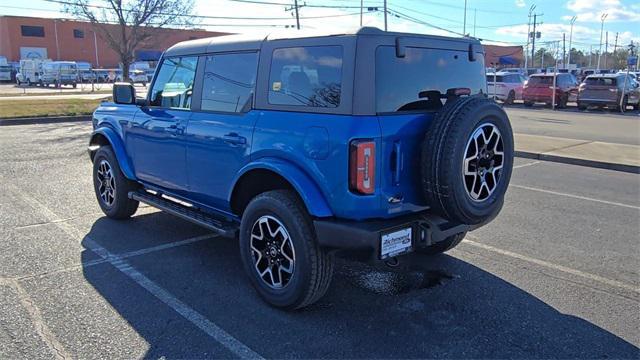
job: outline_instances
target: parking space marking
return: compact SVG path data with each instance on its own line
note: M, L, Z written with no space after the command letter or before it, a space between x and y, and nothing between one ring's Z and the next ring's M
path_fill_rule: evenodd
M82 240L86 247L95 253L146 290L163 303L168 306L230 351L241 358L246 359L262 359L264 358L201 314L178 299L169 292L135 269L124 259L117 255L111 253L77 228L65 222L53 222L56 226L73 238ZM61 220L53 211L18 187L0 178L1 182L12 188L23 200L35 210L40 212L49 222Z
M531 162L515 166L513 166L513 169L517 169L526 167L538 164L541 162L539 161L535 161Z
M622 203L604 200L583 196L566 193L549 190L538 188L521 185L514 184L510 184L509 187L511 187L533 191L541 192L550 194L555 195L568 197L583 200L591 201L605 204L610 205L617 206L639 210L640 210L640 206L638 206Z
M472 237L478 240L479 238L469 235L463 240L466 244L492 252L531 263L558 271L581 277L587 279L607 285L624 289L640 295L640 288L636 286L582 271L535 258L524 255L481 243L470 239Z
M3 283L12 287L16 291L20 304L27 312L36 332L47 346L51 349L56 359L71 359L72 357L65 349L63 345L59 342L54 334L45 323L43 319L40 311L27 292L18 281L9 279L4 279Z
M189 238L182 240L145 248L118 254L116 255L123 259L144 255L177 247L183 246L218 237L215 233ZM108 259L102 259L91 260L67 267L44 272L17 277L15 279L20 281L34 278L38 278L64 272L75 270L81 267L84 269L108 262ZM49 222L49 224L53 224L56 222Z

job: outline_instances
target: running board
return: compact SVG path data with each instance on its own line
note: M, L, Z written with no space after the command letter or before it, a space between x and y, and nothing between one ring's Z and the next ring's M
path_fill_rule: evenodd
M159 195L155 195L142 190L140 191L133 191L128 193L129 198L142 202L166 212L209 229L225 237L235 237L239 228L235 223L223 218L190 207L165 198Z

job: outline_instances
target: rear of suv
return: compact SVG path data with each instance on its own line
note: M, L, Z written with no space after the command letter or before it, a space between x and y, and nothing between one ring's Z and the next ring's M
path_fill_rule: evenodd
M94 165L94 185L98 202L109 218L129 218L142 201L229 237L238 237L243 266L258 293L271 305L289 309L303 307L321 298L330 284L335 253L355 253L375 261L393 261L412 252L439 253L458 245L467 232L490 222L501 210L513 163L513 135L506 113L487 96L482 48L477 40L385 32L365 27L356 33L326 36L249 38L233 36L183 42L165 51L146 99L137 99L131 84L114 85L114 103L103 103L94 114L94 131L88 148Z
M589 106L608 107L624 112L628 105L632 105L637 111L640 103L640 89L637 82L630 76L619 73L617 74L605 74L589 75L579 87L578 102L578 108L585 111Z
M550 106L554 103L559 108L565 108L568 102L576 100L578 88L578 83L574 76L568 73L554 73L548 74L532 74L524 84L523 93L524 106L531 107L534 103L543 102ZM555 93L555 101L554 100L554 91Z
M523 89L523 85L526 80L524 76L518 73L508 72L498 72L496 73L487 73L486 77L487 79L487 92L489 96L502 101L506 104L513 104L515 100L522 100Z

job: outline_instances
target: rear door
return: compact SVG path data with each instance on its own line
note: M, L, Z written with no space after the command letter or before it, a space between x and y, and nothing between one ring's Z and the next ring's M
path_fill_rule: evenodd
M128 151L131 156L136 175L139 179L175 192L181 194L187 190L187 180L185 160L186 153L185 130L191 114L190 110L193 96L193 86L198 58L193 56L168 58L164 59L157 77L149 94L149 106L143 107L136 115L135 119L126 130L125 140Z
M220 53L200 57L197 77L198 87L202 89L199 98L195 99L193 113L186 131L187 143L187 171L190 188L190 197L194 200L217 208L228 209L227 198L232 183L237 173L249 160L254 126L259 115L257 111L251 111L253 102L258 64L258 51L250 52Z

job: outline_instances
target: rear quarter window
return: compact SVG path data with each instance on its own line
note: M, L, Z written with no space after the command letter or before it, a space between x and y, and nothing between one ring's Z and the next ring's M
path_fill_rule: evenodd
M436 111L443 106L443 98L448 89L463 88L469 88L472 95L486 91L486 81L483 57L477 57L475 61L469 61L468 52L436 49L407 47L404 58L396 57L395 46L381 46L376 49L375 61L376 111L382 113L409 111Z
M280 48L273 51L269 82L268 97L268 103L275 105L281 105L314 107L335 108L340 105L341 97L343 57L343 51L342 46L335 46L319 46Z

